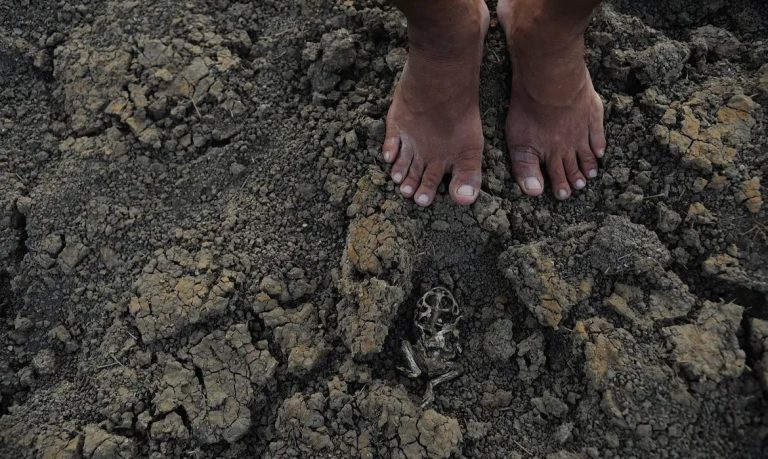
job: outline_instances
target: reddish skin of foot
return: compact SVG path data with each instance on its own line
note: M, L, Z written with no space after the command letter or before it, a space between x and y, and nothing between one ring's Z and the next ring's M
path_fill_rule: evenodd
M448 191L455 202L462 205L470 205L477 199L481 185L481 167L484 142L479 110L479 78L483 41L488 27L489 17L487 8L482 0L456 0L437 2L414 2L409 0L401 6L409 20L409 56L401 78L396 88L387 117L387 129L383 150L384 160L393 164L390 174L404 196L413 199L418 205L427 206L433 203L437 189L445 174L453 175ZM474 192L470 195L462 195L459 189L468 184Z
M566 199L597 175L598 167L597 159L603 156L606 144L603 126L603 103L593 87L584 59L584 33L592 11L599 2L592 0L499 0L497 14L506 34L513 66L512 91L506 126L506 136L512 162L513 175L524 192L533 196L541 195L544 188L534 189L526 186L526 178L536 178L543 186L544 182L541 165L545 166L554 195L559 199Z

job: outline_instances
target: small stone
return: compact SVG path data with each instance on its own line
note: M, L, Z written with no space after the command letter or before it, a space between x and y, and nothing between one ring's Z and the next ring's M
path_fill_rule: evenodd
M637 426L636 431L637 435L642 438L646 438L651 436L652 432L652 427L648 424L641 424Z
M327 176L324 186L324 189L329 196L329 201L333 204L341 204L350 188L350 182L342 176L331 173Z
M236 162L230 165L230 174L236 177L240 176L246 169L246 166L243 165Z
M120 259L118 255L115 251L108 247L101 247L99 250L100 261L104 264L105 267L109 269L113 269L120 265Z
M366 132L369 139L374 139L378 141L382 141L384 137L386 128L386 123L382 120L378 119L376 120L372 120L366 127Z
M40 249L49 255L53 257L57 256L62 250L64 245L63 240L61 236L57 234L49 234L43 238L40 245Z
M630 212L640 206L643 202L644 198L643 191L636 187L632 186L631 185L630 189L619 195L618 200L619 205Z
M346 146L352 150L357 150L359 147L359 141L356 133L353 129L349 131L344 134L344 142Z
M717 219L702 203L694 203L689 206L688 212L686 218L687 223L701 224L705 225L715 223Z
M80 243L67 244L58 256L58 263L63 272L68 274L85 258L88 253L89 249Z
M512 391L501 390L497 390L493 392L485 392L480 402L483 407L494 409L492 408L502 408L510 405L514 397Z
M729 183L729 179L726 175L722 175L716 172L711 178L711 180L708 185L711 190L718 191L724 191Z
M597 459L600 458L600 454L599 450L595 447L588 447L584 450L587 455L588 456L593 459Z
M309 62L313 62L317 60L321 51L319 43L313 42L307 42L302 52L302 60Z
M703 191L707 186L710 182L706 179L701 177L697 177L699 178L694 179L693 186L692 188L695 193L699 193Z
M72 340L72 336L68 329L63 325L58 325L49 331L48 335L52 338L57 340L63 344L69 343Z
M164 68L159 68L161 69L156 70L154 76L158 79L164 82L169 82L173 80L173 74L168 70Z
M126 411L120 416L120 420L116 427L124 430L128 430L132 429L133 425L133 419L134 417L132 412Z
M38 265L44 269L48 269L52 267L56 264L56 260L48 255L46 254L39 254L33 257L35 261L36 261Z
M14 326L15 330L23 333L28 331L33 328L33 323L29 318L18 316L14 321Z
M152 423L150 432L151 438L158 441L181 440L185 440L189 438L189 432L185 426L181 417L176 412L171 412L162 419Z
M51 349L43 348L32 358L32 365L39 375L49 375L54 373L57 366L55 353Z
M567 443L572 437L572 432L574 427L574 423L565 423L560 425L554 435L554 439L561 445Z
M253 304L253 309L256 314L261 314L259 313L270 311L278 307L278 303L277 300L272 299L269 295L263 292L256 295L255 300Z
M614 293L604 301L604 304L616 313L632 322L638 321L636 315L628 305L626 300L622 297Z
M181 73L182 80L188 83L193 85L197 83L209 74L209 69L205 62L202 58L195 58Z
M265 276L260 283L260 289L272 297L278 297L284 294L286 287L284 282L273 276Z
M165 117L167 113L167 97L161 97L156 99L149 105L147 109L149 114L151 118L155 120L159 120Z
M298 267L294 267L288 272L287 277L292 280L297 280L302 279L306 276L304 270Z
M614 449L619 448L621 444L619 438L617 434L613 432L609 432L605 434L605 439L607 446Z
M17 199L16 203L16 207L19 212L24 216L28 216L31 210L32 204L33 206L33 201L30 197L26 196L22 196Z
M558 398L546 392L542 397L532 398L531 402L538 411L543 414L560 418L564 417L568 412L569 408L567 404Z
M516 350L516 344L514 340L512 331L515 323L509 319L499 319L492 324L484 334L483 348L486 354L493 360L500 363L508 362L513 355L514 357Z
M661 202L658 207L658 222L657 226L660 231L665 232L671 232L675 231L682 221L680 214L670 209Z
M618 114L625 114L629 113L633 106L634 102L634 98L630 96L619 94L614 94L610 101L609 110Z
M135 425L135 429L139 432L143 433L147 431L152 420L152 415L147 411L142 411L137 417Z
M288 286L289 293L291 298L295 301L300 300L300 299L314 291L313 285L309 282L304 279L299 278L295 280L291 280Z
M34 384L35 378L34 371L31 366L26 366L19 370L16 374L17 380L18 378L19 384L23 387L30 387Z
M491 429L491 424L486 422L481 422L473 420L469 420L467 424L466 431L469 438L473 440L479 440L484 438Z

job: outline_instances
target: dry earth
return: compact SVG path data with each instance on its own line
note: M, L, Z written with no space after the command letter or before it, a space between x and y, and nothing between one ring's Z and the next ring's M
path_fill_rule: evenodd
M502 133L510 68L499 27L493 22L483 67L482 106L486 144L482 197L472 208L455 207L444 192L427 211L397 197L379 154L389 93L405 58L404 19L381 1L79 0L0 0L0 456L57 458L166 457L548 457L765 457L768 453L768 214L761 195L768 181L768 10L762 0L614 1L602 6L588 33L588 62L606 104L610 146L600 178L568 202L523 197L511 178ZM409 380L400 370L399 342L407 335L417 297L436 284L449 288L463 307L461 377L438 388L433 406L419 408L426 380Z

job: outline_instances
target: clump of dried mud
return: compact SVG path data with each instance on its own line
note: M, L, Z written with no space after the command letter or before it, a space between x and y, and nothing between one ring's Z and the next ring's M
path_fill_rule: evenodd
M606 126L610 144L600 178L568 202L525 198L510 177L503 132L510 70L501 30L492 22L482 74L482 110L486 139L483 192L472 208L454 207L443 190L431 209L420 209L398 197L379 155L389 95L406 56L403 17L381 1L242 2L226 0L99 2L87 0L45 2L0 0L0 456L109 458L114 457L760 457L768 454L768 222L763 195L768 173L768 137L765 132L768 85L768 13L760 1L607 2L595 16L588 33L588 64L607 107ZM460 378L438 387L433 406L419 407L427 379L411 380L398 370L400 341L408 336L416 299L436 284L450 289L462 307Z

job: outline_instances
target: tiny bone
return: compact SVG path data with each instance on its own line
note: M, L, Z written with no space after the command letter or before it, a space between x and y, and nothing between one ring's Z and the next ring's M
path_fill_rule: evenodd
M406 340L404 340L401 345L402 351L406 359L409 369L399 367L400 370L407 374L408 377L413 378L417 378L421 375L422 371L419 367L414 357L413 352L412 345Z
M425 408L435 401L434 390L436 386L443 383L455 379L462 373L458 370L452 370L452 371L433 379L429 381L424 397L421 408Z

